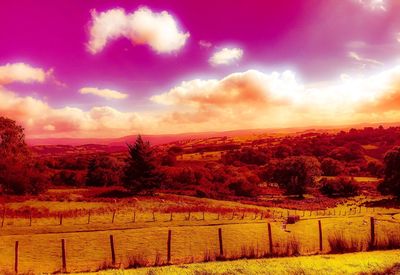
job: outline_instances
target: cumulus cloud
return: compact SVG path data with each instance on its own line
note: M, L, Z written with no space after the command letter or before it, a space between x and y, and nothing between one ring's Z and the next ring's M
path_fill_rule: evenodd
M66 136L77 137L81 136L94 137L101 137L113 135L119 136L133 133L142 129L143 125L150 123L135 112L121 112L108 106L104 106L94 107L87 111L78 108L67 106L60 108L53 108L45 101L31 97L22 97L10 91L0 88L0 115L9 117L16 120L26 128L28 135L33 136Z
M208 106L214 106L223 107L223 106L263 104L285 104L289 98L289 94L295 94L301 87L296 81L294 74L288 70L282 74L277 73L265 74L255 70L250 70L243 73L237 73L231 74L220 80L215 79L207 80L196 79L182 82L181 85L175 87L166 93L158 95L152 97L151 100L160 104L173 105Z
M209 63L214 66L221 65L228 65L233 63L241 59L243 55L243 50L239 48L222 48L224 49L218 51L213 54L209 60Z
M181 129L195 125L197 131L202 130L235 129L279 127L341 125L354 123L396 121L400 121L400 66L375 75L355 77L344 75L338 80L326 83L314 84L304 84L295 78L295 73L288 71L281 73L274 72L268 74L254 70L229 75L221 79L202 80L198 79L186 81L164 93L152 97L151 101L169 106L170 111L164 114L162 122L169 125L182 125Z
M100 137L121 136L138 132L152 134L203 131L216 131L237 129L340 125L367 122L400 122L400 65L369 76L360 76L342 75L337 81L318 83L304 83L291 71L268 73L256 70L233 73L219 79L194 79L182 82L166 91L151 97L152 102L163 106L162 108L139 112L118 110L109 106L96 106L86 110L69 106L54 108L45 101L37 98L19 95L0 85L0 115L12 118L23 124L29 136L54 137Z
M91 94L108 99L124 99L128 97L128 94L113 90L107 89L101 89L93 87L84 87L79 90L79 92L82 94Z
M0 85L6 85L15 82L31 83L32 82L44 82L46 77L52 72L51 70L47 72L40 68L35 68L27 64L23 63L14 63L12 64L7 64L0 67Z
M126 13L124 9L120 8L112 9L99 13L95 10L91 11L92 18L89 31L90 37L87 47L90 53L95 54L101 52L106 45L111 41L123 37L128 39L134 44L145 44L149 46L158 53L168 53L181 49L185 44L190 35L188 32L184 32L180 30L176 19L166 11L158 13L152 11L146 7L142 7L131 13Z

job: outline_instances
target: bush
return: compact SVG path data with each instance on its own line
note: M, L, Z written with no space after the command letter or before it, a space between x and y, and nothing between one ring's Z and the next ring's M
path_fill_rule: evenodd
M328 196L335 197L347 197L354 196L359 194L359 187L356 183L353 178L343 177L337 177L335 178L322 178L320 181L320 192Z
M336 233L328 237L328 241L330 246L330 253L341 254L339 253L357 252L365 250L367 245L367 241L366 240L364 241L359 239L351 238L349 239L345 238L342 232L338 233Z
M320 167L320 163L316 158L307 156L297 156L293 157L289 157L279 161L273 164L271 168L267 168L267 170L274 170L266 173L273 176L269 180L273 181L279 184L280 187L286 189L286 193L292 195L298 195L301 199L305 193L308 186L313 186L315 182L316 177L320 176L321 172Z
M86 180L86 186L96 186L100 187L120 185L120 179L121 175L120 166L116 159L109 156L103 155L105 156L99 156L93 157L90 161L87 169Z
M321 163L321 169L323 173L323 175L328 176L337 176L343 173L344 169L344 168L343 164L339 161L331 158L324 158Z
M240 196L251 197L256 195L257 193L257 185L253 183L251 183L248 179L241 177L242 178L238 178L232 179L228 186L229 189L233 191L236 196Z
M384 158L385 171L384 172L384 179L380 185L378 186L378 190L383 194L390 194L396 196L400 199L400 168L399 170L400 164L400 147L395 147L395 148L387 152Z

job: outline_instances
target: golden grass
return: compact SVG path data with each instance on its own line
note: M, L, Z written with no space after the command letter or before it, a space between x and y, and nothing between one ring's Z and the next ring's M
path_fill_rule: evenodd
M68 233L56 232L52 234L30 234L30 228L21 228L13 233L20 235L0 236L0 270L12 271L14 260L14 244L18 239L20 248L20 271L25 272L53 272L61 269L61 239L65 239L67 246L67 270L71 272L98 270L111 261L111 253L109 239L111 233L114 237L117 267L124 268L146 264L150 265L166 262L168 229L172 230L172 264L179 264L204 261L207 253L212 261L219 253L218 238L218 228L222 228L222 232L225 258L234 258L244 257L251 258L269 254L267 226L266 221L236 220L237 224L217 224L213 227L210 221L196 221L192 220L179 223L166 221L137 223L136 228L121 229L121 223L117 228L106 230L105 224L97 223L89 230L76 233ZM317 217L305 220L301 220L295 224L289 225L283 230L281 220L270 220L272 228L274 255L302 255L313 254L319 251ZM321 219L323 231L323 253L330 253L328 238L336 232L343 232L343 236L357 236L368 239L370 230L369 220L367 216L353 216L349 217L328 217ZM390 233L395 234L400 232L400 224L392 221L378 219L376 226L377 239ZM72 231L77 227L70 227Z
M352 274L382 272L396 264L400 263L400 250L394 250L392 251L382 251L366 252L336 255L325 255L284 258L263 259L216 262L175 266L168 266L156 268L144 268L133 270L116 270L102 271L96 274L107 275L116 274L137 275L154 274L152 275L163 274L180 274L184 275L199 274L246 274L250 275L267 274L272 274L276 275L283 274L317 274Z
M366 198L356 198L344 205L331 209L309 212L250 206L235 202L230 202L179 196L162 196L150 198L141 198L131 204L122 200L115 202L58 202L32 201L13 203L6 206L15 209L28 206L50 208L55 211L69 211L79 207L83 209L118 209L112 224L112 212L92 214L90 224L87 223L87 216L65 217L60 227L58 218L35 218L30 227L26 218L6 218L4 227L0 229L0 273L13 270L15 241L19 241L20 251L20 271L26 273L53 272L61 269L61 239L65 239L67 246L67 268L68 272L93 271L110 266L111 258L109 235L114 235L117 266L123 268L146 265L160 265L166 262L168 229L172 230L172 264L179 264L215 260L218 255L218 228L222 228L224 256L231 259L269 256L267 222L271 222L272 230L274 255L309 255L319 251L318 234L318 220L322 220L323 236L323 253L329 253L330 249L328 237L336 232L341 232L347 237L369 238L369 216L376 216L376 228L377 240L381 240L383 236L398 234L400 230L399 209L393 209L356 207L354 204ZM188 221L188 212L174 212L172 222L170 212L155 212L153 221L153 210L180 209L188 209L192 208L207 207L203 218L203 211L193 211ZM294 224L287 225L286 230L282 227L282 223L288 215L300 215L300 221ZM218 213L220 209L245 209L235 213L233 220L231 211ZM260 212L272 214L266 215L261 219ZM133 223L133 208L137 212Z

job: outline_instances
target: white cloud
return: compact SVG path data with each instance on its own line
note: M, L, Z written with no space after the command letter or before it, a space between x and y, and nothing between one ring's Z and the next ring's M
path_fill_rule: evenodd
M381 62L380 61L368 58L362 57L357 53L353 51L350 51L348 54L349 57L355 61L364 68L368 66L382 66L385 65Z
M94 10L92 12L92 19L90 29L90 39L87 45L87 49L93 54L100 53L109 41L124 37L131 40L133 44L147 44L158 53L168 53L181 49L185 44L190 35L188 32L181 31L175 18L165 10L157 14L146 7L142 7L131 13L126 13L124 9L120 8L112 9L99 13Z
M24 97L0 87L0 116L5 116L16 120L24 126L29 136L54 137L95 137L120 136L135 133L141 129L143 125L147 125L146 129L150 130L152 124L148 118L142 118L140 114L133 112L121 112L108 106L100 106L94 107L87 111L78 108L66 106L61 108L54 108L50 106L45 101L28 96Z
M242 73L233 73L220 80L214 79L206 80L196 79L189 81L185 81L165 93L151 97L151 100L160 104L181 106L185 105L194 106L216 106L221 107L239 105L251 105L286 104L290 97L287 95L295 95L298 90L303 88L297 82L294 75L291 71L286 71L281 74L277 73L265 74L256 70L250 70Z
M353 0L360 4L365 8L375 11L386 11L387 9L387 0Z
M101 97L109 99L124 99L128 97L128 94L122 93L118 91L107 89L101 89L93 87L84 87L79 90L79 92L82 94L92 94Z
M223 49L214 53L209 60L209 63L214 66L219 65L227 65L232 64L232 63L241 59L243 55L243 50L239 48L223 48Z
M7 64L0 67L0 85L5 85L14 82L21 82L25 83L36 82L44 82L46 78L52 71L45 72L42 68L35 68L27 64L21 63L14 63L12 64Z
M354 77L347 75L338 81L315 84L303 84L297 80L294 73L289 71L282 73L275 72L268 74L254 70L231 74L220 80L216 79L204 80L197 79L186 81L166 92L152 97L151 101L169 106L170 112L165 113L163 118L164 124L173 127L178 127L182 131L188 127L197 131L208 130L235 129L279 127L340 125L365 122L391 122L400 120L400 66L369 77Z
M46 124L48 125L43 126L43 130L50 131L55 131L55 126L51 124Z
M204 40L200 40L198 43L200 47L207 48L208 48L212 47L212 43L208 41Z
M120 111L109 106L95 106L88 110L67 106L58 109L50 106L46 101L32 97L19 95L0 86L0 115L9 117L16 120L26 128L27 135L31 137L101 137L120 136L137 133L152 134L258 128L293 127L339 125L367 122L400 122L400 65L369 76L359 76L343 75L337 81L318 83L303 83L296 78L296 74L291 71L267 73L255 70L233 73L219 79L194 79L183 82L167 91L153 96L152 101L164 106L160 109L137 112L129 111Z

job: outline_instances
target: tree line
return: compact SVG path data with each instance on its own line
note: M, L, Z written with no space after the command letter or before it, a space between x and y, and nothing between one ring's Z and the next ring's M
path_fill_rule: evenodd
M290 145L284 142L274 147L242 147L230 146L221 155L221 160L217 162L207 162L202 165L188 165L177 162L177 157L184 152L181 147L172 145L165 152L153 147L139 136L133 144L128 144L128 153L121 159L106 154L94 155L87 159L79 157L73 160L67 158L56 161L42 160L34 156L25 142L24 130L11 119L0 117L0 191L4 194L40 194L50 185L61 183L66 185L107 186L122 185L132 194L152 194L157 190L195 190L197 196L208 197L229 196L227 195L253 197L258 195L261 182L275 183L288 194L304 197L309 187L318 187L321 193L330 196L353 196L359 192L358 186L351 177L346 176L352 171L346 166L346 162L357 163L363 158L362 149L353 137L367 136L370 141L376 139L376 135L385 131L379 128L373 136L374 130L363 131L351 130L348 136L340 132L334 139L325 135L320 135L318 140L300 138ZM400 197L400 147L395 146L386 153L382 164L377 162L369 162L367 168L371 175L384 177L377 189L384 194L391 194ZM304 150L323 150L333 143L338 145L320 156L309 154ZM316 142L326 144L317 149L309 145ZM329 177L318 180L322 174ZM50 167L54 173L46 172ZM331 139L330 144L325 141ZM396 140L389 140L394 144Z

